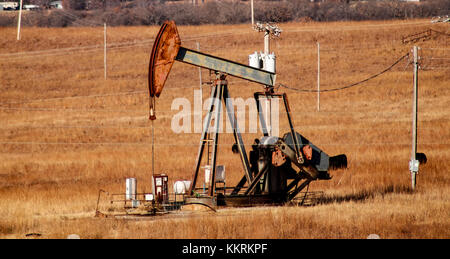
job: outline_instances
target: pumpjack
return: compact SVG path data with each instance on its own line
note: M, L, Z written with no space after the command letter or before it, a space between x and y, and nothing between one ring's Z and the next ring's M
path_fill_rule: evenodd
M331 180L329 170L347 167L347 157L343 154L331 157L294 129L291 113L286 93L274 93L276 73L246 65L183 47L174 21L167 21L162 26L157 35L151 52L148 75L150 120L156 120L155 107L155 100L161 93L174 62L177 61L214 71L215 79L211 85L211 96L215 101L209 105L204 122L195 163L192 175L191 184L185 199L185 204L201 204L214 208L218 206L249 206L267 204L281 204L291 201L300 192L314 180ZM212 117L219 118L222 111L222 102L224 103L229 120L232 126L235 143L232 148L234 152L239 154L243 169L243 175L239 183L228 192L218 192L215 183L215 178L217 169L216 165L218 150L220 120L214 119L212 134L211 172L207 192L200 194L196 192L199 173L212 121ZM227 76L233 76L263 85L265 90L254 94L259 120L262 129L263 137L254 140L251 151L247 154L237 122L236 115L231 102L224 100L231 100L228 87ZM261 104L261 98L272 99L277 98L282 101L288 119L290 130L281 137L270 136Z

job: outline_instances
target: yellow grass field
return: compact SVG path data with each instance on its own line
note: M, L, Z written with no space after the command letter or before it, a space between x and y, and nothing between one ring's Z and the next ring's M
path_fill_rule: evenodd
M329 155L346 153L350 168L331 172L332 180L312 182L309 191L323 191L324 197L322 204L308 207L295 206L263 207L247 209L223 209L216 212L197 212L183 216L153 217L144 220L101 218L94 218L99 189L114 193L124 193L126 177L137 177L139 192L151 192L151 124L148 118L147 73L150 50L159 27L108 27L107 81L103 69L103 27L72 28L23 28L20 42L16 40L16 28L0 28L0 238L27 238L27 233L40 233L29 238L65 238L70 234L77 234L82 238L363 238L375 233L382 238L450 238L450 38L442 34L433 33L431 39L415 42L420 47L418 151L427 154L428 162L420 167L416 190L411 190L409 167L411 147L413 67L410 63L412 56L402 61L391 70L361 85L339 91L320 93L320 112L316 107L316 93L305 93L282 88L277 90L288 94L295 128ZM432 24L427 20L278 24L283 30L281 38L272 41L272 50L277 54L277 82L297 88L315 90L317 74L317 41L321 47L321 89L337 88L362 80L383 70L412 49L412 43L402 44L402 37L429 29L449 33L449 24ZM157 102L155 129L155 172L169 174L169 187L176 179L191 179L200 133L176 134L171 130L171 119L179 110L170 110L173 100L184 97L191 101L199 84L198 68L175 62L164 90ZM263 35L252 30L250 25L207 25L203 26L179 26L182 46L195 49L199 42L201 51L247 64L249 54L263 50ZM235 186L243 174L239 157L231 152L233 134L221 134L218 163L226 165L228 186ZM231 97L251 98L262 86L228 76ZM261 134L245 133L243 137L248 151L253 140ZM287 131L285 117L281 116L279 129L282 134ZM101 208L105 212L110 204L102 199ZM202 70L204 81L210 80L208 70ZM203 87L204 99L209 93L209 85Z

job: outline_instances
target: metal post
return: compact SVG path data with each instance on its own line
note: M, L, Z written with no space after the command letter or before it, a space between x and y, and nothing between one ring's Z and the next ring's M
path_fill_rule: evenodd
M151 120L151 129L152 145L152 152L151 150L152 154L152 178L151 178L152 180L155 174L154 172L155 172L154 160L155 160L154 143L154 128L153 121L155 120Z
M203 97L202 86L203 82L202 84L202 74L201 67L198 67L199 73L199 85L201 93L201 97L200 98L201 102L201 106L199 107L203 107L202 100L203 102ZM200 51L200 44L201 43L197 42L197 50Z
M251 17L252 27L254 24L254 7L253 0L251 0Z
M264 41L264 52L267 56L269 54L270 50L270 30L268 29L265 30Z
M106 23L104 23L104 78L106 81L107 77L107 34Z
M234 111L234 107L231 98L230 98L227 85L224 85L223 94L222 99L224 100L226 109L230 123L232 124L234 137L241 159L244 169L246 182L250 183L252 178L251 171L247 155L240 131L238 125L236 115Z
M218 145L220 126L221 110L223 93L223 89L226 82L224 82L221 74L218 74L216 81L217 93L216 98L213 100L214 104L215 113L214 120L214 127L215 133L214 131L213 141L214 145L213 147L212 154L211 171L210 178L209 195L214 197L215 189L215 181L216 165L218 149Z
M419 163L416 159L417 147L417 125L418 91L418 46L413 46L414 64L413 94L412 127L412 144L411 159L409 164L411 175L411 181L412 189L414 190L416 186L416 176L419 170Z
M268 131L269 136L272 136L272 130L271 111L271 99L268 97L267 97L265 102L266 106L266 116L267 121ZM269 55L270 51L270 31L268 27L267 26L265 31L264 38L264 50L265 58ZM268 70L266 63L266 60L267 59L263 59L263 68L266 70Z
M264 136L269 136L269 134L267 128L266 120L263 112L262 109L261 103L262 103L259 99L259 94L257 93L255 93L254 96L256 102L256 106L259 118L260 125Z
M19 14L18 21L17 37L17 41L21 40L20 39L21 22L22 10L23 5L23 1L21 0L20 0Z
M217 97L217 91L218 87L214 84L211 90L211 98L213 98L213 100L209 105L208 111L205 119L199 146L199 148L196 160L196 165L195 167L191 185L189 191L189 195L193 195L196 185L199 170L205 145L205 140L207 140L207 135L209 131L210 126L214 108L214 101Z
M283 93L283 100L285 107L286 112L288 119L289 124L291 133L294 141L294 145L297 158L297 159L299 163L303 163L303 158L301 157L300 150L299 142L297 138L297 135L295 131L291 117L290 111L290 107L288 101L286 93Z
M202 77L202 71L200 66L198 67L199 77L199 91L195 90L194 91L194 117L193 115L194 121L194 132L197 133L201 132L202 130L203 108L203 89L202 84L203 86ZM197 47L197 51L201 50L200 49L200 45L199 42L196 42Z
M320 111L320 44L321 43L317 42L317 76L317 111Z
M266 108L266 118L267 126L268 136L272 136L272 128L271 105L271 98L267 97L266 98L265 102Z

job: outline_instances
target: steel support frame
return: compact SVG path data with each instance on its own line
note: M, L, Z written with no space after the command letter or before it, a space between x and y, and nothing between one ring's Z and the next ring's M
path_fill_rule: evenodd
M264 136L268 136L267 127L264 117L263 110L261 106L260 97L271 98L279 98L283 99L283 101L288 119L290 130L294 140L295 152L297 161L303 160L299 150L299 147L297 138L291 117L290 113L290 109L286 93L280 94L276 94L269 91L264 92L258 92L254 93L254 97L256 102L257 111L259 115L261 126ZM254 186L256 186L256 182L265 174L259 171L257 175L253 180L253 182L249 184L249 187L245 194L249 194L254 190ZM303 163L303 161L300 162Z
M246 182L251 182L252 178L248 159L245 148L239 128L233 106L229 97L228 86L227 87L226 75L218 72L216 72L216 79L211 91L212 102L209 106L205 120L200 141L199 148L196 160L196 163L189 192L190 195L194 195L194 190L195 190L206 141L208 131L210 130L211 120L214 112L214 130L211 172L210 181L210 185L208 191L209 196L214 196L215 192L215 177L218 146L220 127L220 120L221 116L222 102L225 104L229 120L232 126L234 138L236 142L245 173L244 177Z
M254 93L254 97L256 102L257 111L259 115L261 126L264 136L269 136L261 105L260 98L262 96L266 98L282 98L284 104L290 127L290 130L293 137L295 148L295 156L296 161L292 161L301 169L299 165L304 163L303 158L300 152L299 147L297 136L295 133L295 131L291 117L289 104L286 93L280 94L276 94L270 91L264 92L258 92ZM297 188L288 195L288 199L290 200L304 188L312 179L307 179L301 186L295 186L299 181L305 178L304 174L301 171L295 180L288 186L286 191L290 192L292 188L296 187ZM267 171L267 166L262 168L252 180L251 182L247 181L249 183L244 195L248 195L252 194L257 184ZM244 177L242 179L232 192L232 194L237 194L244 185L245 184Z
M229 120L233 128L233 132L245 173L241 180L231 194L236 195L244 186L246 182L248 186L243 196L249 196L253 193L258 182L267 172L267 166L261 169L255 177L252 177L248 159L245 148L239 128L233 106L229 97L227 82L225 79L226 75L216 72L216 79L211 91L211 96L213 100L209 106L205 120L199 146L196 163L189 192L193 196L195 190L203 154L206 145L207 133L210 129L212 117L214 113L214 130L211 172L210 180L210 184L208 188L208 195L212 198L215 194L215 178L219 136L221 111L222 107L222 102L224 102ZM268 136L267 129L259 98L263 96L267 98L282 98L283 100L290 127L290 130L294 137L296 159L295 164L298 164L299 160L304 160L300 152L297 139L291 117L290 110L286 94L263 93L258 92L254 94L260 121L264 136ZM291 200L312 181L307 175L300 171L297 176L288 186L286 190L287 200ZM299 181L306 180L298 186Z
M260 98L262 96L266 98L279 98L283 99L283 101L285 108L290 128L291 133L293 137L296 155L297 155L297 159L300 160L301 159L301 155L299 150L299 146L297 136L295 132L294 126L291 118L290 109L288 101L287 96L285 93L281 94L277 94L269 92L255 92L254 96L256 103L257 110L259 115L261 126L264 136L268 136L267 127L266 123L264 119L264 116L261 105Z
M257 83L270 86L271 87L275 87L276 74L271 72L256 68L233 61L218 57L207 54L197 51L185 48L181 46L179 49L175 60L185 63L215 71L240 78Z

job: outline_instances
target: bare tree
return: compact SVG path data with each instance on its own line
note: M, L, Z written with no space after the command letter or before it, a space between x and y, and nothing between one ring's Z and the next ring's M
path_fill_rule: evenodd
M42 8L44 8L48 7L50 2L52 1L50 0L29 0L24 2L27 3L37 5Z
M86 8L86 1L74 0L62 0L62 4L64 9L81 10L85 10Z

